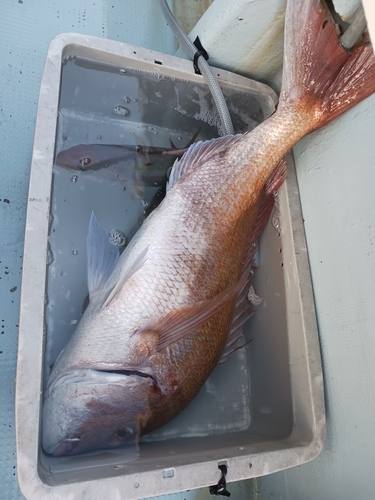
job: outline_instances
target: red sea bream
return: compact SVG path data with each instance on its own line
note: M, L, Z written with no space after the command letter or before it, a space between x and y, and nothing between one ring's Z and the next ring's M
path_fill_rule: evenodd
M272 205L272 193L284 179L283 157L305 135L323 126L375 91L375 61L371 46L362 46L348 53L340 45L333 25L328 21L318 0L289 0L287 5L283 81L278 108L274 114L250 133L193 144L181 160L175 163L170 177L167 195L160 205L148 218L120 257L115 248L108 245L107 235L92 215L88 238L88 279L90 302L73 336L55 364L46 389L43 412L42 443L45 451L56 456L76 454L95 449L118 447L167 423L191 402L221 358L233 350L242 322L248 313L241 297L247 286L254 244L267 219Z

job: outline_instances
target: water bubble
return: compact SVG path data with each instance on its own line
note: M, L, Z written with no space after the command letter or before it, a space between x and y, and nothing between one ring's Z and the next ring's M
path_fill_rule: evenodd
M183 115L188 115L187 111L185 110L178 104L178 105L173 108L175 111Z
M259 267L260 265L260 258L259 247L258 244L255 252L252 258L252 266L255 267Z
M177 138L179 142L182 142L182 136L178 136L178 138Z
M153 126L149 126L148 130L153 133L153 134L157 136L158 134L159 136L159 134L158 130L154 127Z
M126 74L127 72L127 70L123 68L119 68L118 71L120 74Z
M281 220L280 203L279 192L277 191L273 194L274 198L274 207L272 215L271 222L274 228L279 232L280 232L281 228Z
M117 229L113 229L109 234L109 239L110 243L116 246L121 247L125 245L127 241L127 237L126 236L123 232Z
M48 248L47 253L47 265L51 265L53 263L54 259L52 252L50 248Z
M76 183L78 180L78 174L77 176L76 174L72 176L71 181L71 182Z
M149 203L144 199L143 198L142 203L143 207L148 207Z
M272 217L272 224L275 229L280 229L280 217L276 216L277 217Z
M78 250L73 250L72 253L74 255L78 255Z
M124 95L123 100L125 103L129 103L131 102L131 98L127 96L125 96Z
M253 286L251 285L249 289L247 297L251 304L252 304L256 306L260 305L263 301L263 298L262 298L256 294Z
M118 105L113 108L113 112L121 116L128 116L130 115L130 111L126 108L122 106Z
M84 167L91 164L92 162L91 158L87 157L84 158L79 160L79 162L80 166Z
M280 208L280 200L279 191L276 191L273 193L274 201L275 208L279 210Z
M74 55L67 55L63 57L62 61L62 65L64 65L69 61L76 59L76 56Z

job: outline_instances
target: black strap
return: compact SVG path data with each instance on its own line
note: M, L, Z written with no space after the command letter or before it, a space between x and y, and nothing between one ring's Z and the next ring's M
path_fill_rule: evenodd
M193 61L194 69L196 74L201 74L201 71L199 70L198 63L198 59L201 55L202 56L207 60L209 59L208 53L207 52L202 45L200 40L198 36L197 36L194 42L195 47L199 50L194 54Z
M221 477L219 480L218 484L213 486L209 487L209 491L211 495L220 495L228 497L232 496L231 495L231 493L227 491L226 486L226 482L225 477L227 473L227 466L225 465L222 465L218 466L222 473Z

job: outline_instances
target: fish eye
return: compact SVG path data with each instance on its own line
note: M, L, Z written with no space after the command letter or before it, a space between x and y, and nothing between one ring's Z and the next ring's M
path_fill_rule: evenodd
M87 158L89 157L85 158L84 158L80 160L79 161L80 166L82 166L83 167L91 164L91 158Z
M124 440L128 438L133 435L133 431L132 429L127 427L128 428L116 430L115 437L120 440Z

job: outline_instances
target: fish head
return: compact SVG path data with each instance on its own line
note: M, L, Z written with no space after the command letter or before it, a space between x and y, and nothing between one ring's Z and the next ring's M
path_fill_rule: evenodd
M151 377L143 376L130 371L127 375L118 373L104 372L88 369L70 371L59 375L50 381L46 390L43 411L42 434L42 445L45 452L54 456L73 455L102 448L116 448L132 443L136 445L143 428L147 424L149 413L148 394L155 391L155 382Z
M73 147L69 149L61 151L56 155L55 163L65 168L73 170L84 170L89 169L93 167L97 161L96 157L97 153L95 145L85 145L81 144Z

